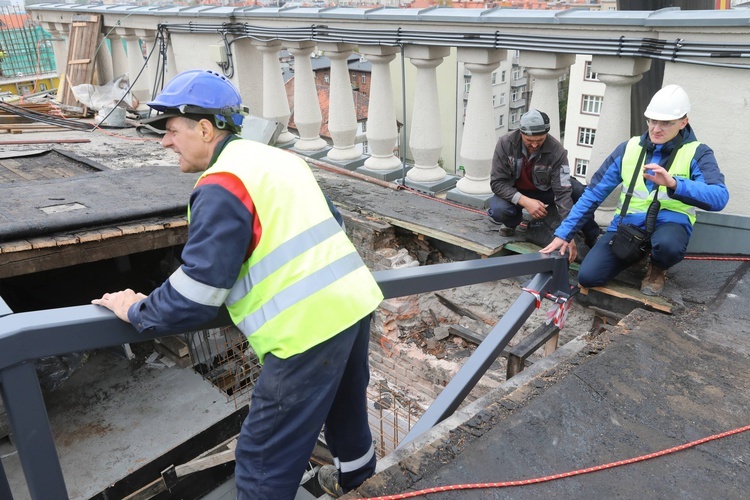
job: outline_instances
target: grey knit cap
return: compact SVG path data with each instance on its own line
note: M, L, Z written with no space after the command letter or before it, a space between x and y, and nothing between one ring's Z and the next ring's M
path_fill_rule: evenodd
M535 109L532 109L521 116L519 128L522 134L531 136L538 135L543 135L549 132L550 128L550 121L548 115Z

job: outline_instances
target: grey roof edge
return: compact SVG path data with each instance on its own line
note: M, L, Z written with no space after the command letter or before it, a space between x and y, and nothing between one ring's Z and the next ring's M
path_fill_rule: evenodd
M213 17L232 18L237 22L247 22L253 18L278 18L309 19L314 22L344 20L360 20L400 22L433 22L460 23L542 25L556 24L590 26L601 25L643 26L651 29L661 27L709 27L750 26L750 10L744 9L714 10L683 10L673 7L652 11L591 11L580 8L561 10L531 10L500 8L482 9L457 9L446 7L403 9L380 6L368 9L341 7L312 8L308 7L232 7L210 6L177 7L90 5L79 5L52 3L26 5L27 11L58 11L88 13L94 12L112 14L121 11L130 15L176 15L180 17Z

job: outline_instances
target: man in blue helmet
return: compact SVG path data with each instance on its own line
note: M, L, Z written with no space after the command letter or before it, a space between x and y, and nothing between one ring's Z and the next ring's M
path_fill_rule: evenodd
M282 150L238 137L243 113L239 92L226 78L212 71L191 70L178 74L148 106L162 113L146 121L166 132L161 144L178 154L181 172L203 172L191 195L188 208L189 230L180 268L148 296L129 290L108 294L91 302L109 308L140 331L181 332L196 328L217 315L220 306L225 305L234 323L245 335L263 365L236 448L236 482L239 499L293 499L321 429L325 425L326 441L338 467L327 488L336 495L355 488L374 473L376 460L367 418L366 389L369 380L368 353L370 315L384 297L340 225L340 215L320 190L305 160Z

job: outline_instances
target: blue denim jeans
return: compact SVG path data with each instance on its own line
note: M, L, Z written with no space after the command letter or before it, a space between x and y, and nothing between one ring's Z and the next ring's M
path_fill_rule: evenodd
M368 356L370 321L369 315L343 332L303 353L284 360L268 354L253 392L249 413L242 427L236 449L235 478L239 499L281 500L294 498L319 434L324 424L327 444L332 454L342 462L360 462L360 467L341 475L339 483L345 491L355 488L374 473L376 460L374 454L369 460L361 461L362 457L368 457L373 445L367 417L366 387L369 381L369 361Z
M578 281L581 286L588 287L602 286L630 266L630 265L615 256L611 249L610 242L615 235L615 231L609 231L600 237L596 244L588 253L581 264L578 276ZM656 266L662 269L667 269L682 261L685 255L689 241L689 235L682 225L674 223L666 223L658 226L651 237L651 262Z

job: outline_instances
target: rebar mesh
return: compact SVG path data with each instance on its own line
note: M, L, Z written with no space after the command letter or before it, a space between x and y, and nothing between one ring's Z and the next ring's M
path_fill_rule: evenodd
M239 408L249 403L253 388L261 370L259 360L243 335L235 326L198 331L186 335L193 369L227 395L228 400L234 401L235 408ZM408 397L405 393L389 386L386 380L372 381L367 391L368 405L368 417L377 456L381 458L393 452L423 412L423 408Z
M0 79L28 76L36 76L56 71L54 53L51 42L51 35L30 19L26 13L20 10L17 5L0 7Z
M406 436L423 412L423 408L402 392L390 387L385 380L380 380L371 383L368 389L368 418L373 437L377 457L382 458L394 451L402 439Z
M252 350L243 334L234 326L192 332L187 336L190 355L194 370L226 394L228 399L234 402L235 408L239 408L249 403L252 390L260 373L261 367L257 356Z

